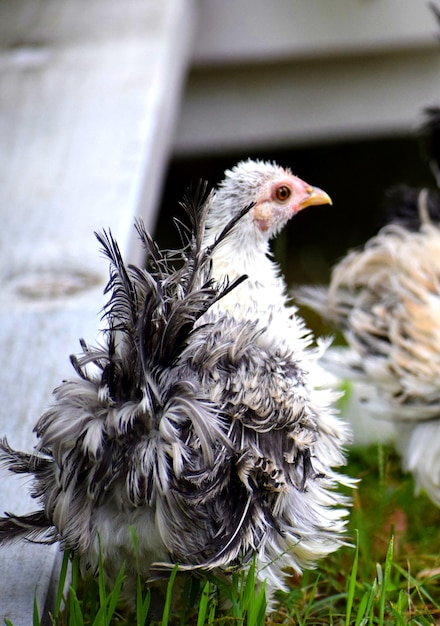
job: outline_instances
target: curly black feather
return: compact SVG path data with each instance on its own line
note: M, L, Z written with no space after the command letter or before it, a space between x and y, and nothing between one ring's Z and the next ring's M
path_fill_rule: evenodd
M422 188L415 188L404 185L398 185L387 190L385 195L384 204L387 224L398 224L410 231L418 231L423 223L429 221L435 223L440 223L440 194L437 190Z

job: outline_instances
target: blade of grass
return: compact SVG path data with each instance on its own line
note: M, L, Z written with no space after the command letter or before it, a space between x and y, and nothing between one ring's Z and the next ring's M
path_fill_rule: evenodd
M358 529L355 529L356 537L356 545L355 552L352 569L349 580L347 600L346 613L346 626L350 626L351 620L351 616L354 598L355 592L356 583L358 567L359 549L359 533Z
M369 590L365 592L364 596L361 602L362 606L361 608L361 604L358 609L356 622L356 626L364 626L366 623L367 618L370 626L372 626L374 619L374 613L375 599L377 595L377 591L378 587L377 579L375 579ZM368 599L367 600L365 610L363 609L363 605L365 601L364 598Z
M146 588L145 595L143 598L141 578L138 574L137 583L136 612L136 626L144 626L146 625L150 604L151 596L150 589Z
M241 573L234 572L232 576L231 594L232 612L233 616L238 619L241 615L240 602L239 603L240 593L240 579Z
M217 606L216 602L212 602L211 605L209 614L208 619L208 626L213 626L215 619L215 617Z
M247 621L246 622L247 626L263 626L265 622L266 610L266 604L265 585L264 582L256 595L255 594L255 588L254 590L254 594L248 605Z
M69 626L84 626L84 620L80 602L78 598L75 590L71 586L69 596Z
M162 617L161 626L167 626L169 622L169 616L171 611L172 595L174 581L176 577L178 570L178 563L173 567L167 587L165 604Z
M124 562L119 572L116 580L112 590L107 597L106 608L106 623L110 625L113 616L115 612L120 599L121 591L125 575L125 562ZM104 580L105 577L103 571L102 576Z
M407 592L401 589L399 592L397 603L396 605L391 604L391 608L394 616L396 620L396 626L407 626L408 622L407 616L405 614L405 605L407 605Z
M304 609L303 621L304 625L306 623L310 613L312 609L313 604L316 597L316 593L318 586L319 581L321 576L317 576L310 593L308 601L305 610Z
M369 599L369 593L365 592L362 597L358 607L357 613L356 615L355 626L359 626L364 623L364 620L366 616Z
M387 552L383 577L381 587L379 607L379 626L384 626L385 606L388 590L389 592L389 585L391 574L393 562L394 546L394 537L392 536L390 540Z
M199 606L199 610L197 622L197 626L203 626L206 617L209 599L210 591L210 584L207 580L202 592Z
M72 588L76 592L78 588L79 572L79 560L77 556L74 556L72 560L71 573L71 581L70 588Z
M251 602L255 594L255 555L253 561L247 572L242 572L242 581L241 588L243 591L240 598L241 602L240 603L242 607L247 608Z
M34 595L33 610L33 626L40 626L41 624L39 613L37 600L36 595Z
M145 626L150 606L151 596L150 589L149 591L148 587L143 597L141 575L140 577L139 549L139 545L137 535L135 529L130 526L129 530L133 544L136 562L137 579L136 584L136 622L137 626Z
M59 579L55 604L54 611L54 618L57 619L59 615L61 609L61 605L63 600L67 577L67 572L70 560L70 551L65 549L63 556L62 564Z

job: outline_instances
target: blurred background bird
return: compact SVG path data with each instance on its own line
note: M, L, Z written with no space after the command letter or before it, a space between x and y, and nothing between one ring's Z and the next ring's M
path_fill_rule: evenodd
M22 539L56 542L79 556L83 575L97 575L101 549L106 577L112 582L125 561L125 595L129 603L139 564L142 578L159 578L176 563L186 572L210 569L221 572L249 566L255 551L259 580L266 580L269 594L284 587L285 568L300 572L344 544L348 499L336 489L354 483L333 469L344 464L344 448L350 437L348 428L335 414L334 404L337 394L327 387L316 363L325 346L313 347L311 334L286 299L284 284L277 266L267 255L269 241L295 213L309 205L331 202L328 195L274 164L246 160L230 170L217 190L205 197L202 188L184 203L191 225L181 231L187 242L180 252L162 252L139 222L136 227L147 252L147 267L126 266L110 231L97 236L111 267L102 344L92 348L82 341L82 355L71 358L76 375L55 389L52 403L35 427L38 443L33 453L14 451L4 438L0 445L0 465L14 473L33 476L32 495L39 501L40 509L28 515L6 514L0 521L0 543ZM138 555L130 532L137 535Z
M333 349L324 356L325 364L343 378L353 382L363 408L369 413L382 420L390 420L394 423L396 447L402 458L403 468L413 473L418 487L424 489L433 501L440 507L440 204L439 185L440 147L440 108L432 107L425 111L426 120L421 130L421 141L437 183L437 189L411 188L403 185L390 189L386 194L387 224L361 248L353 250L334 267L328 287L302 287L295 291L298 299L319 313L343 332L348 348ZM381 421L376 421L376 429L381 430Z

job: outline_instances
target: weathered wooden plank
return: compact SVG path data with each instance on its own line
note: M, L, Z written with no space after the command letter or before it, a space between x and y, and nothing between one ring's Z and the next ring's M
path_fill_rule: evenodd
M404 6L401 0L379 0L375 1L349 0L276 0L269 2L250 0L204 0L200 5L198 34L195 39L193 61L195 65L222 65L244 63L265 63L290 59L321 58L335 56L372 54L401 50L433 48L439 44L433 34L436 29L436 23L428 2L417 0L405 0Z
M439 26L427 3L409 0L404 9L400 0L382 0L375 2L332 0L278 0L274 3L226 0L221 6L214 0L208 0L202 4L194 54L194 65L188 81L175 143L175 153L180 156L285 146L411 133L417 125L421 108L439 100L440 55Z
M226 151L300 145L345 139L361 139L367 137L387 137L412 133L419 122L422 108L439 102L440 46L437 50L350 58L229 68L206 69L193 72L189 78L174 147L176 155L204 154Z
M154 223L155 209L186 68L195 10L193 0L91 0L84 4L81 0L4 0L0 6L0 345L2 400L0 407L0 435L7 434L12 445L30 450L35 442L31 428L49 402L52 389L70 372L69 353L77 351L80 336L93 343L99 331L99 312L104 303L102 290L108 276L107 263L102 259L92 231L109 226L132 261L140 258L132 234L133 215L141 213L150 229ZM35 593L41 610L51 592L56 548L28 544L0 549L0 621L9 618L15 626L28 626L32 621L32 607ZM30 511L35 505L26 494L29 486L2 471L0 491L0 510Z

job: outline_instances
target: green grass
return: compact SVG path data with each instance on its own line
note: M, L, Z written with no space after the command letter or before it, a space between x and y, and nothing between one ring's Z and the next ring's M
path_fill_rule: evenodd
M423 495L414 497L414 486L411 477L401 474L398 457L388 448L374 447L351 451L347 473L362 480L355 494L348 533L353 543L320 563L318 569L304 573L302 577L291 576L288 580L289 592L279 594L276 612L265 618L264 587L255 586L255 572L252 567L248 575L236 573L229 584L212 576L207 579L184 584L179 612L172 610L173 580L170 581L162 619L151 624L187 626L272 626L276 624L306 626L329 625L340 626L424 625L440 623L440 540L439 525L440 511ZM118 598L123 578L123 570L113 590L106 590L102 570L98 582L84 582L79 578L77 561L73 560L70 590L65 600L61 590L58 595L53 621L56 626L148 626L149 593L139 581L137 592L137 613L128 617L118 606ZM63 563L60 586L62 591L69 561L66 556ZM35 606L33 626L40 626L39 610Z

